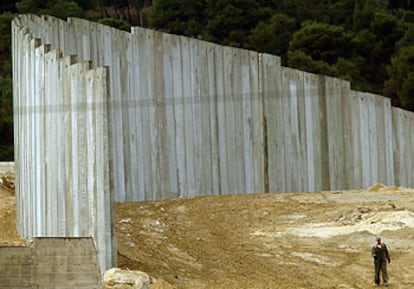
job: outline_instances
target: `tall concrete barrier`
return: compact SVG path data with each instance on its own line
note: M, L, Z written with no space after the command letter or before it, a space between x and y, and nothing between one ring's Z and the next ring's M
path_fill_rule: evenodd
M77 54L80 61L91 60L93 66L106 65L110 67L110 90L112 97L108 105L111 121L109 130L112 135L109 152L113 160L111 170L114 177L115 199L119 201L156 199L199 194L220 194L262 191L267 188L271 191L292 191L365 187L375 182L394 184L394 177L392 153L393 147L389 140L392 130L389 100L384 97L350 91L350 83L335 78L313 75L281 67L277 56L270 56L135 27L129 33L84 20L69 18L67 22L48 16L23 15L18 19L36 35L62 51L63 55ZM362 160L357 167L355 138L360 138ZM355 119L356 111L360 112L360 126ZM357 102L352 101L355 93L360 95ZM348 160L355 159L355 164Z
M265 191L266 172L264 148L263 103L259 78L260 70L259 53L226 47L183 37L161 33L135 27L131 34L80 19L70 19L66 22L47 16L41 18L31 15L21 16L20 21L29 27L37 37L48 40L52 47L60 47L63 55L76 54L80 60L92 60L92 65L108 65L110 69L110 99L108 106L111 121L109 129L112 137L109 144L112 163L111 172L113 176L115 197L118 201L155 199L204 194L223 194Z
M100 255L100 265L103 270L111 266L116 257L115 242L112 231L113 206L112 205L111 176L109 170L110 159L108 142L110 138L108 129L109 119L107 104L109 98L108 85L108 70L104 66L92 69L89 61L77 62L75 56L63 57L60 48L53 49L32 34L29 29L13 23L13 50L14 108L16 137L15 142L16 154L15 158L17 179L16 190L18 228L22 238L45 237L93 237Z
M389 185L414 186L412 113L391 107L390 99L381 96L352 90L349 82L335 78L313 74L281 66L279 57L136 27L130 33L85 20L72 18L65 21L49 16L20 15L13 22L13 64L18 221L19 230L24 237L39 236L95 236L102 268L106 268L116 260L112 201L139 201L202 195L266 192L314 191L367 188L377 181Z
M393 151L394 149L392 131L392 113L390 100L381 96L367 93L352 91L347 101L350 105L347 138L347 154L346 161L347 171L351 173L348 178L356 187L367 187L375 183L381 182L388 184L402 184L395 181L395 175ZM405 186L409 186L409 183L404 183Z
M394 148L393 153L395 168L395 177L397 183L404 183L411 187L414 186L414 164L413 160L414 156L414 148L412 144L414 140L414 113L397 108L392 108L393 130L393 142Z

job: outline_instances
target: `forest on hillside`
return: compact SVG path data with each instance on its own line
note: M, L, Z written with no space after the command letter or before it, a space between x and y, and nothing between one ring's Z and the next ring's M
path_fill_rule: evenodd
M353 89L381 94L390 97L394 105L414 112L414 1L404 0L227 0L29 0L14 1L12 0L0 3L0 161L13 160L13 121L12 98L11 39L11 21L17 13L49 14L64 19L68 17L81 17L129 31L131 26L141 26L176 34L183 35L230 46L239 47L281 56L283 65L314 73L337 77L351 81Z

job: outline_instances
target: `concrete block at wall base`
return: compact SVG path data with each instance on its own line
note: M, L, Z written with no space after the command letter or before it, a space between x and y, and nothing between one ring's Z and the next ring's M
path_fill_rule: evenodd
M15 247L0 247L0 288L15 289L43 288L64 289L70 288L85 289L102 289L102 283L97 257L97 253L92 238L35 238L29 241L27 246Z

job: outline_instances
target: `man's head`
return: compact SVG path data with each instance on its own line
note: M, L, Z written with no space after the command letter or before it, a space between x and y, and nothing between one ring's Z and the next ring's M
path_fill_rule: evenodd
M381 244L381 236L379 235L377 235L376 238L377 243L380 244Z

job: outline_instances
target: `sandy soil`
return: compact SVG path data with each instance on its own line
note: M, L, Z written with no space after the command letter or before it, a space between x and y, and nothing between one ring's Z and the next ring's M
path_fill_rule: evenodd
M3 174L0 174L0 246L3 245L11 246L12 245L21 245L22 243L16 230L16 210L15 206L14 185L14 175L11 173L7 173Z
M414 190L378 185L366 190L311 193L272 193L248 195L210 196L150 202L116 204L119 257L119 267L143 271L156 278L162 279L178 288L186 289L211 288L223 289L328 288L348 289L353 288L375 288L373 280L373 262L369 252L377 233L381 234L390 251L391 259L389 266L390 288L414 288ZM0 244L12 244L19 238L15 229L15 200L12 192L0 186Z
M249 289L284 288L374 288L373 275L373 261L369 250L375 242L375 235L380 232L392 255L389 270L391 288L414 288L414 190L377 185L366 191L343 191L339 192L238 195L193 198L151 202L117 204L119 255L120 267L140 270L161 278L180 288L192 289L203 288Z

